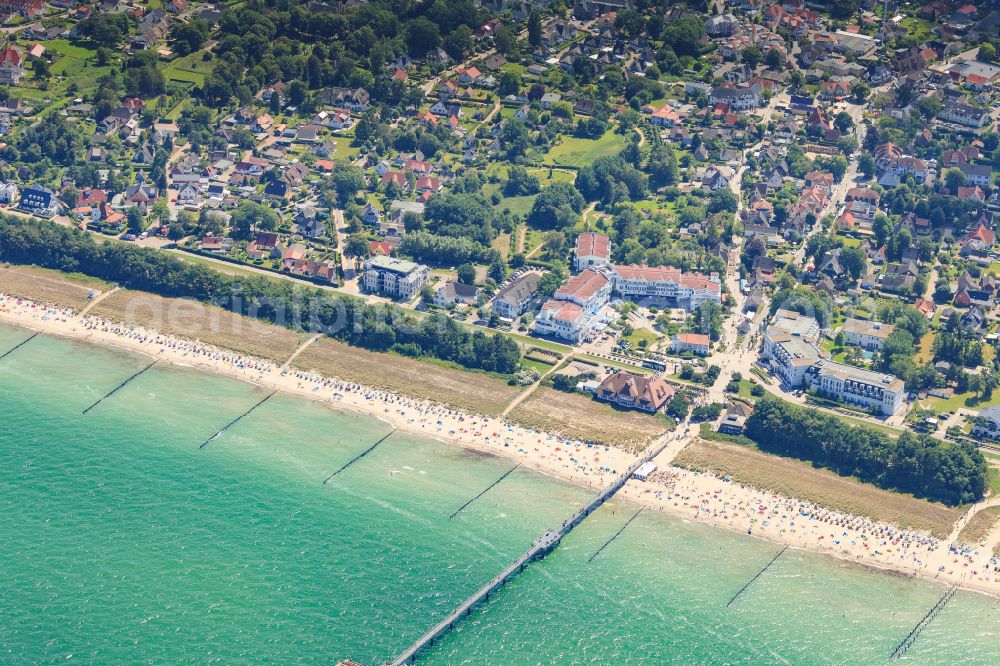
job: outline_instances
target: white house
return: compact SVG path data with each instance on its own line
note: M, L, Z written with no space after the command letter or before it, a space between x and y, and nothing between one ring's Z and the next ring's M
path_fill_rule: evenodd
M680 333L674 335L671 341L671 351L678 353L689 351L702 356L709 354L710 344L710 340L709 335L693 333Z
M427 281L429 274L429 270L427 266L412 262L380 255L376 255L367 260L363 277L363 283L367 291L407 300L413 298Z
M574 254L575 266L579 272L589 268L596 268L610 264L610 238L606 235L593 232L586 232L580 234L577 238Z
M893 331L895 326L878 322L848 318L842 326L841 331L844 335L845 344L862 347L868 350L880 350L884 342Z

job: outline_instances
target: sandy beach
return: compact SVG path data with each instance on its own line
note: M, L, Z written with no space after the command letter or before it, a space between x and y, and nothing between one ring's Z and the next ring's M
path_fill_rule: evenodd
M131 350L163 362L215 372L264 387L318 400L339 408L380 418L400 430L429 436L458 446L508 458L547 475L592 488L601 488L636 458L616 448L568 440L518 427L496 418L465 414L438 404L411 399L330 378L280 367L273 362L243 356L194 341L177 339L139 328L131 328L0 294L0 321L46 333ZM630 480L619 496L654 510L868 566L926 578L1000 596L1000 563L989 548L962 548L930 536L861 517L847 515L712 476L670 466L663 466L646 481Z

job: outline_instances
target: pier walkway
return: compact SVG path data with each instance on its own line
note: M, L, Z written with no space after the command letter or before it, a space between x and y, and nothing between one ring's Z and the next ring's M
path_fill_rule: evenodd
M545 532L533 542L530 548L505 569L467 599L450 614L389 663L393 666L402 666L413 662L420 651L429 646L446 634L479 603L488 599L490 595L522 571L532 562L542 558L554 549L569 532L624 487L627 482L641 465L654 459L676 439L687 436L688 423L684 422L672 433L663 437L648 449L643 456L635 461L619 476L575 512L558 527Z

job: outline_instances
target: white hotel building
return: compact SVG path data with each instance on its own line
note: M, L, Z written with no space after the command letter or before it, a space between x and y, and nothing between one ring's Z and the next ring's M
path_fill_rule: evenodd
M399 299L409 300L418 294L421 288L427 281L429 274L429 270L427 266L412 262L380 255L376 255L367 261L363 278L363 283L366 291L377 293Z
M882 415L891 416L903 405L905 398L904 382L894 376L834 362L825 358L815 344L818 335L819 327L814 318L779 310L772 325L767 330L762 348L762 357L786 389L803 386L816 388L820 394L866 409L876 407Z
M572 278L564 285L544 304L534 322L534 332L541 335L549 335L573 342L586 338L591 333L593 316L609 301L612 283L607 276L591 269L587 269Z
M692 311L705 301L721 302L721 282L718 274L713 273L709 276L697 273L683 273L676 267L652 267L641 265L614 265L612 269L613 292L627 298L663 298L674 302L679 306Z

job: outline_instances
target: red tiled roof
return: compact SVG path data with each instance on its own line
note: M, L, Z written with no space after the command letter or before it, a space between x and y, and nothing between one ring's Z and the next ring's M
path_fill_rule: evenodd
M570 301L566 301L551 299L542 305L542 309L549 311L555 310L554 318L563 321L572 322L577 320L583 313L583 308L579 305Z
M666 402L673 394L674 390L661 379L644 377L623 371L618 371L607 377L597 389L596 394L600 399L608 400L614 402L623 401L632 403L651 410L656 410Z
M577 239L576 252L576 256L596 256L606 259L610 259L610 241L607 235L591 232L580 233Z
M554 294L560 299L575 298L586 301L591 298L608 284L608 279L603 275L590 269L588 269L574 276Z
M677 335L678 341L683 344L708 346L710 343L710 339L708 335L695 333L681 333Z

